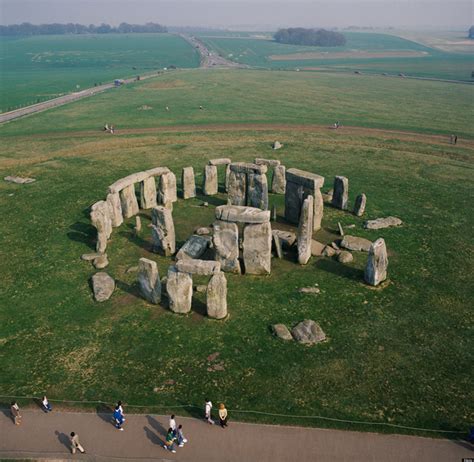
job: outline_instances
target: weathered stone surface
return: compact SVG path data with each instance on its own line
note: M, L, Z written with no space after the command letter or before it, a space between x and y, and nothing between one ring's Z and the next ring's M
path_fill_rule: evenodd
M234 223L222 221L216 221L213 226L214 231L213 238L213 244L215 251L215 258L221 265L222 271L240 274L241 272L239 257L239 243L238 228L236 224Z
M272 331L274 335L281 339L288 341L293 340L293 338L289 330L286 325L282 324L276 324L272 326Z
M177 201L177 192L176 177L173 172L169 172L164 174L160 178L160 183L158 191L158 202L163 205L171 204Z
M209 246L210 238L197 235L192 235L184 244L178 252L176 256L176 260L185 259L199 259L206 251Z
M311 255L314 256L321 256L323 253L325 246L326 248L325 244L323 244L313 239L311 242Z
M229 205L224 205L216 207L216 218L219 220L234 222L245 223L254 223L252 224L270 222L270 211L263 211L257 208L243 206Z
M139 212L139 207L137 199L135 192L135 186L133 183L124 187L120 192L120 197L123 216L126 219L131 217L135 215Z
M258 165L266 165L267 167L271 167L273 168L280 165L281 164L280 160L272 159L259 158L255 158L255 164Z
M107 259L107 254L102 254L93 260L93 264L96 269L102 269L106 268L109 264L108 257Z
M108 300L111 296L115 288L115 283L114 279L105 272L98 272L92 276L92 286L95 300L98 302L102 302Z
M259 224L249 224L244 227L243 252L243 256L245 271L246 274L253 274L257 275L264 274L270 274L271 270L271 251L272 237L271 226L269 222L265 223Z
M272 145L272 149L277 150L282 148L283 146L279 141L275 141Z
M212 261L193 259L183 259L177 261L175 265L178 271L187 273L191 274L204 275L213 275L218 273L221 271L221 267L220 263L216 261Z
M289 168L291 169L286 170L286 178L287 182L295 183L309 189L320 189L324 184L324 177L313 173L294 168Z
M227 315L227 281L223 272L219 272L213 275L210 280L207 289L207 316L214 319L224 319Z
M187 199L196 197L196 193L195 180L194 171L193 167L186 167L182 169L182 181L183 199Z
M248 182L247 187L247 206L258 208L264 210L268 210L268 187L267 176L264 174L249 173L247 179Z
M247 187L247 174L244 172L235 172L230 169L228 184L228 198L231 204L239 206L245 206L247 201L247 195L246 197Z
M123 222L123 218L121 202L119 193L109 193L107 196L106 201L109 207L109 213L111 221L113 227L120 227Z
M364 238L353 236L346 235L341 242L340 246L343 248L354 251L364 251L368 252L372 244L370 240Z
M155 179L152 175L144 180L140 184L140 205L142 209L149 209L155 207L157 204L157 195Z
M303 203L298 229L297 239L298 257L298 262L303 265L307 264L311 256L312 246L313 222L313 213L314 201L313 196L308 196Z
M365 194L361 194L356 197L353 213L357 216L361 216L364 214L366 205L366 201L367 199Z
M326 257L331 257L335 255L336 254L336 250L330 246L328 245L327 244L323 250L322 255Z
M170 170L166 167L158 167L144 171L149 176L154 176L154 177L163 175L170 172Z
M197 285L193 287L193 289L194 291L200 293L206 293L207 291L207 285Z
M200 227L195 229L195 234L202 236L211 234L212 230L206 227Z
M286 188L286 166L280 165L275 167L273 173L271 191L275 194L285 194Z
M154 251L157 252L161 251L166 257L174 254L176 250L176 239L173 219L171 210L163 206L158 206L152 209L152 235Z
M226 164L225 177L225 192L228 192L229 188L229 184L230 172L230 164L228 164L227 166Z
M272 229L272 234L277 235L283 247L289 248L293 246L293 245L296 241L297 238L295 233L288 231L286 231L275 229L273 231Z
M141 218L139 216L135 216L135 226L134 230L136 235L138 235L141 231L142 227Z
M369 220L364 223L364 228L369 229L380 229L390 227L398 226L402 225L403 222L399 218L390 216L385 218L380 218L373 220Z
M213 159L209 160L208 164L215 166L232 164L230 163L232 162L230 158L216 158L218 159Z
M283 257L283 254L281 242L279 237L278 234L276 234L272 233L273 241L276 254L276 256L280 259L284 258Z
M376 286L385 280L387 276L388 259L385 241L383 238L378 238L372 245L369 251L367 264L365 269L364 276L365 281L372 286Z
M86 261L92 261L101 256L102 254L98 252L94 252L96 253L90 253L82 254L81 256L81 260Z
M332 201L333 206L343 210L347 210L348 204L348 195L349 189L348 178L341 176L336 176L334 180L334 185L333 189L334 191Z
M105 201L100 201L96 203L91 207L90 217L92 224L97 230L97 234L96 251L100 253L104 253L106 249L107 245L107 241L110 236L112 232L112 222L110 216L110 209L108 203Z
M348 263L353 261L353 256L350 252L346 251L341 251L338 256L338 261L342 263Z
M187 313L191 310L193 287L191 275L185 272L179 272L175 266L171 266L168 270L166 285L166 289L168 296L170 310L176 313Z
M285 218L288 222L296 224L299 223L299 218L301 211L301 206L303 202L304 198L304 190L303 186L290 182L286 182L285 203Z
M310 345L322 342L322 341L326 340L326 336L321 328L315 321L311 320L305 320L294 327L291 332L294 339L300 343Z
M214 195L218 193L218 171L216 165L206 165L204 169L203 186L203 191L204 195Z
M144 258L140 258L139 262L137 278L139 287L140 293L146 300L153 304L159 304L161 300L161 283L158 270L157 263L151 260Z
M244 173L246 174L251 173L264 174L266 173L268 169L266 165L257 165L252 163L240 162L236 162L238 163L234 163L230 164L230 167L231 171L238 173Z
M321 229L321 225L324 212L324 203L322 195L320 189L316 189L314 192L314 203L313 208L314 212L313 217L313 230L316 231Z
M126 187L132 186L136 183L138 183L150 176L148 172L138 172L125 177L120 179L116 181L116 182L109 186L108 191L110 193L118 193Z
M12 176L7 176L3 179L7 182L9 182L19 184L27 184L32 183L36 181L36 179L24 177Z

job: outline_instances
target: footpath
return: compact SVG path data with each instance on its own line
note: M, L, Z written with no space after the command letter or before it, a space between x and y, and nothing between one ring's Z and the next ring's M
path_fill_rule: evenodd
M211 462L416 462L461 462L465 459L474 458L474 447L465 441L424 438L418 437L296 427L248 424L229 421L229 428L223 429L216 425L211 426L203 420L177 417L178 424L182 424L188 443L173 454L162 447L168 424L168 416L135 414L127 414L123 432L113 426L111 414L54 411L46 414L39 410L27 409L22 411L22 424L15 427L9 416L9 410L4 410L0 417L0 458L63 460L114 461L156 461ZM73 431L78 434L87 454L71 454L68 435Z

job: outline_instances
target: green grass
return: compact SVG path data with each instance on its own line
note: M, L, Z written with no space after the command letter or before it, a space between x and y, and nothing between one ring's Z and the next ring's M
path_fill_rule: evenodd
M292 123L305 123L323 109L313 96L326 94L333 82L332 103L370 113L372 101L359 85L363 82L379 95L380 114L389 107L394 128L399 128L409 111L396 99L409 87L413 129L427 132L436 131L441 121L460 121L467 97L463 86L424 82L405 82L338 76L326 81L288 73L227 72L203 73L189 71L163 78L178 79L195 88L172 91L175 104L164 124L202 124L202 131L114 136L80 132L93 125L97 112L114 110L121 122L142 127L149 111L131 112L131 108L149 101L163 103L163 95L144 83L6 125L0 165L0 175L16 174L38 178L34 184L20 186L0 182L0 245L3 264L0 268L0 395L48 394L49 398L111 401L118 400L146 406L201 405L207 395L231 408L301 415L314 415L449 430L466 430L472 422L472 253L472 144L464 139L456 148L435 137L401 137L394 133L302 132L288 130L206 132L205 123L253 118L273 122L284 116L271 107L276 99L278 110L288 110ZM170 167L179 177L181 167L193 165L198 175L209 158L224 156L241 161L277 156L288 167L297 167L323 175L329 190L334 175L349 176L351 204L358 193L365 192L368 198L366 218L394 215L405 221L402 227L371 232L362 228L363 219L326 206L322 229L314 237L327 243L335 238L336 223L357 225L350 233L372 239L384 236L390 252L389 285L382 290L371 290L361 280L367 255L355 252L355 261L345 266L331 259L313 258L307 267L296 265L294 253L272 263L272 275L265 277L228 275L230 318L219 323L203 316L203 299L198 297L191 314L182 317L138 298L134 274L125 272L143 256L157 260L162 277L171 261L150 253L149 212L142 212L143 231L139 239L132 236L133 219L114 231L108 250L110 265L107 270L117 281L117 289L109 302L94 304L88 282L95 269L78 258L94 246L94 231L88 219L88 206L105 196L107 185L129 173L161 165ZM306 318L318 320L330 341L310 348L280 341L269 334L269 326L280 321L291 326ZM204 198L176 203L173 214L180 243L198 226L213 223L213 207L226 201L225 195L209 198L210 208L197 207ZM270 422L348 427L342 424L240 414L234 411L232 418ZM200 97L212 108L187 115L183 103L196 104ZM218 351L225 370L210 372L207 356ZM322 293L315 297L299 294L298 288L318 284ZM271 196L270 202L278 205L279 226L283 226L283 196ZM380 126L376 118L360 116L361 126ZM277 138L286 146L275 154L268 145ZM238 95L250 106L245 114L235 114L243 105ZM451 92L450 105L442 105L444 92ZM381 427L354 426L362 430L385 430Z
M78 85L80 89L91 87L96 83L110 82L117 78L132 77L140 74L158 70L171 65L190 68L199 66L199 57L195 50L182 38L169 34L111 34L109 35L85 35L18 37L0 37L0 48L2 57L0 82L1 90L0 110L5 111L15 107L31 104L58 96L76 90Z

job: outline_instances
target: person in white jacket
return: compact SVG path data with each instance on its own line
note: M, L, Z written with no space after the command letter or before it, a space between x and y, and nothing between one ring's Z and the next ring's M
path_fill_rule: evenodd
M212 402L208 399L206 399L205 408L205 417L208 423L212 425L214 424L214 422L211 417L212 407L213 407Z

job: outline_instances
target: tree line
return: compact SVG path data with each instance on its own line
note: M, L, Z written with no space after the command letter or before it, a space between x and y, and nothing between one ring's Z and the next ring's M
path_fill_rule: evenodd
M156 23L150 22L143 25L131 24L123 22L117 28L104 23L98 26L92 24L87 26L86 25L70 23L66 24L59 24L59 23L35 25L26 22L21 24L6 25L0 25L0 35L8 36L29 35L55 35L78 34L97 34L120 33L162 33L167 32L167 27Z
M342 33L320 29L290 28L285 29L279 29L274 36L275 40L280 43L299 45L324 46L324 47L337 46L343 46L346 42L346 38Z

